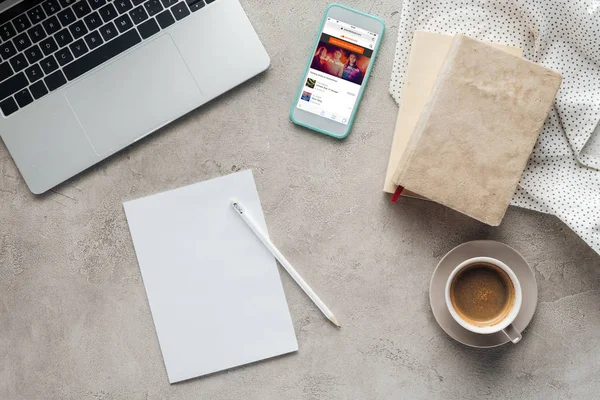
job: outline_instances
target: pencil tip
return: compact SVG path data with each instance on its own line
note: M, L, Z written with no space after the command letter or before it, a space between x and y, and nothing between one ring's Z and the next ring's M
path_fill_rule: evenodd
M339 328L341 328L341 326L335 317L336 316L331 316L333 317L329 318L331 322Z

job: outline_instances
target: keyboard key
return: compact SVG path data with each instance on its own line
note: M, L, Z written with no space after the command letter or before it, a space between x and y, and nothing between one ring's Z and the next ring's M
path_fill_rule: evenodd
M5 98L12 95L18 91L24 88L28 85L28 81L24 73L21 72L8 79L7 79L0 83L0 98Z
M2 81L6 79L12 75L14 73L13 72L8 62L4 62L0 64L0 81Z
M15 56L9 60L10 63L14 71L17 72L21 71L29 65L25 57L22 53L20 53Z
M17 51L22 51L31 46L31 42L27 34L27 33L24 32L19 35L13 39L13 41L16 47Z
M115 20L115 23L120 33L122 33L133 27L133 24L129 15L125 14Z
M113 4L115 4L117 11L121 14L126 12L132 9L133 7L131 0L118 0Z
M86 15L91 12L91 8L85 0L84 0L77 2L73 7L73 9L75 13L78 18L82 18Z
M69 28L75 40L81 37L87 33L88 31L83 21L79 20L73 24L69 26Z
M26 88L25 88L15 94L14 98L15 97L16 101L21 108L24 107L33 102L33 99L28 89Z
M62 69L69 80L73 80L110 59L141 42L141 38L136 30L132 29L102 46L69 64Z
M37 43L38 42L46 37L46 34L44 30L41 25L40 26L39 24L28 30L28 34L30 38L33 43Z
M14 28L10 22L6 24L1 26L0 29L0 37L5 40L9 40L10 39L16 35L16 32Z
M84 54L88 52L88 49L83 39L79 39L69 46L73 54L76 58L80 57Z
M139 24L149 18L143 6L138 6L128 13L133 21L136 25Z
M206 3L209 4L215 1L216 0L206 0Z
M57 52L56 52L55 56L60 66L63 66L72 61L74 58L69 49L65 47L65 48L61 49Z
M29 87L30 91L35 99L38 99L42 97L48 93L48 91L43 81L40 81L35 83Z
M118 33L116 28L112 22L109 22L109 23L100 28L99 30L102 36L105 41L108 41L114 38Z
M184 2L180 2L175 5L175 6L171 7L171 10L176 20L180 20L184 18L190 14L189 10Z
M58 65L54 56L50 54L50 56L41 61L40 64L45 74L49 74L54 71L58 69Z
M194 12L204 7L205 5L204 1L202 0L186 0L187 3L191 11Z
M164 7L167 8L177 3L177 0L161 0Z
M75 21L76 17L74 13L70 7L59 12L57 15L63 27L67 26Z
M106 0L88 0L88 2L93 10L97 10L98 9L106 4Z
M28 60L30 64L33 64L42 59L43 57L42 53L38 45L34 45L26 50L24 53Z
M56 0L48 0L41 5L48 16L55 14L60 10L60 6Z
M49 37L45 39L40 43L40 46L45 56L49 55L58 49L58 47L55 41L52 37Z
M4 60L8 60L8 59L16 54L16 50L15 47L12 42L7 42L0 45L0 55L1 53Z
M158 25L154 19L151 19L143 23L138 26L138 29L143 39L145 39L159 32L161 30L160 29Z
M92 50L96 48L101 45L103 41L98 31L95 31L89 34L84 38L86 43L90 50Z
M63 86L67 81L62 71L58 70L44 79L44 81L49 90L51 91L55 90L61 86Z
M96 29L102 25L102 21L98 13L97 12L93 12L84 18L84 21L90 31L92 31Z
M9 98L1 102L0 103L0 108L5 116L9 116L10 115L18 110L18 107L15 101L12 97Z
M133 5L134 7L139 5L143 3L145 1L143 0L132 0Z
M32 26L32 25L28 18L26 14L22 14L13 19L13 24L18 32L22 32Z
M55 39L59 47L63 47L67 45L73 41L73 38L70 32L67 28L64 28L54 36Z
M149 16L153 16L163 10L163 7L160 1L161 0L149 0L144 3L144 6L149 15Z
M39 22L43 20L46 16L41 6L36 6L28 11L27 13L30 19L34 25Z
M25 70L25 72L30 82L32 83L42 78L43 77L43 73L39 65L35 64Z
M75 3L75 0L59 0L60 5L64 8L68 7Z
M167 27L171 25L175 22L175 20L173 16L169 10L167 9L156 16L156 19L161 28L161 29L165 29Z
M46 20L42 22L42 24L44 28L49 35L51 35L55 33L60 30L61 26L56 16L52 16Z
M102 18L104 22L108 22L112 20L118 16L118 14L113 4L111 3L110 3L105 6L99 9L99 13Z

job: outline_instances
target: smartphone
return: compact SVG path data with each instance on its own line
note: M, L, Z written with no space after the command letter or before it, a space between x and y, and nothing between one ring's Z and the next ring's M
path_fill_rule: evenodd
M340 139L344 138L349 134L375 59L384 30L384 22L378 18L338 4L332 4L326 10L290 112L290 120L297 124L327 135Z

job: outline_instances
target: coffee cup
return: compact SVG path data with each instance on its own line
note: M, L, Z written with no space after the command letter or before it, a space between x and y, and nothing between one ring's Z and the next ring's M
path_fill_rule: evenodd
M493 334L501 331L509 338L512 343L518 343L522 337L520 333L512 324L521 309L522 301L522 289L516 274L504 263L496 259L488 257L475 257L467 260L459 264L452 272L447 281L445 289L445 299L448 310L456 322L469 331L480 334Z

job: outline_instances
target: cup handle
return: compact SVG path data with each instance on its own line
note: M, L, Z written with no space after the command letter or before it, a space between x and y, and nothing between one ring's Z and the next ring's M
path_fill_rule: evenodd
M515 344L519 342L522 338L522 336L520 332L511 324L504 329L503 328L503 333L509 338L511 342Z

